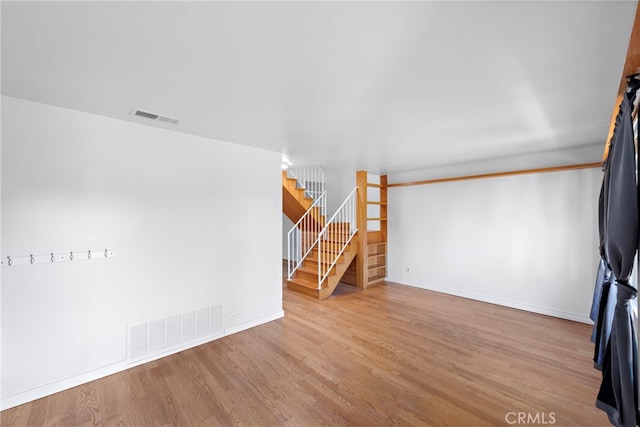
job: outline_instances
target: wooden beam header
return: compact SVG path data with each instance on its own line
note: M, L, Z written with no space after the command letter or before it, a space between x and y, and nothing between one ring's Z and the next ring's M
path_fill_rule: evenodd
M421 185L441 183L458 181L500 177L518 175L543 173L564 171L571 170L575 170L600 167L603 165L599 162L587 163L561 166L544 168L531 169L512 171L493 173L473 175L455 177L435 179L401 183L396 183L388 184L388 187L397 187Z

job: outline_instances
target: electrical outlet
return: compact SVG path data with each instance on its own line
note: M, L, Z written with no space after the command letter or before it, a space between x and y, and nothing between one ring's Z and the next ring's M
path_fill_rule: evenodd
M236 315L235 308L235 303L231 303L230 312L230 318L231 320L235 319Z

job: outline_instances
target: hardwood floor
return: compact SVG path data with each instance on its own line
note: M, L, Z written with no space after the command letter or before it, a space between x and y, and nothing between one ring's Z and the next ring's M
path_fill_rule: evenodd
M337 296L321 302L284 288L285 318L2 412L2 426L75 426L82 425L119 426L282 426L354 425L359 426L415 425L424 426L508 426L522 411L542 424L561 426L607 426L606 415L593 407L601 376L591 366L590 326L399 285L391 284L362 291L340 285Z

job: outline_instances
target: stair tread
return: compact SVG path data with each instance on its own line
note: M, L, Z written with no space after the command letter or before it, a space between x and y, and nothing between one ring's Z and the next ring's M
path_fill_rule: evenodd
M313 198L306 195L307 191L305 188L301 187L292 187L294 188L289 188L289 190L301 192L303 193L303 197L306 199L313 200ZM295 179L289 178L286 179L290 181L295 181Z
M317 268L314 268L302 265L296 270L306 272L312 274L317 274Z
M297 291L321 300L330 297L338 284L347 272L348 267L351 263L356 255L357 250L354 247L344 251L339 260L332 270L335 274L327 277L322 283L322 287L318 290L317 280L308 280L302 277L308 277L307 272L310 268L317 278L317 266L304 268L303 269L304 274L287 281L288 284L292 290ZM307 257L307 260L312 260L317 263L317 259ZM384 280L384 276L379 279L382 283Z
M339 252L340 249L337 249L331 246L322 245L322 252L328 251L329 252ZM313 250L317 251L317 245L315 245L313 249ZM346 249L350 249L350 245L346 245Z
M314 267L309 267L311 268L316 268L317 270L317 265L318 263L322 263L324 265L328 265L332 263L334 261L324 258L319 261L317 257L308 256L303 262L312 262L316 264L316 266ZM303 263L303 267L307 267L309 266L304 266L304 264Z
M337 250L324 250L324 249L320 252L325 256L337 256L340 251L336 249ZM317 259L318 250L314 249L312 252L312 260L313 258ZM353 252L353 251L345 249L342 253L341 255L345 255L344 254Z
M309 267L303 265L298 268L298 271L302 271L310 274L314 274L317 275L318 271L318 269L317 268ZM332 270L329 274L331 275L335 274L335 270L333 268Z
M293 283L297 285L306 287L310 289L317 289L317 282L313 282L305 279L299 278L295 278L288 280L288 282Z
M324 243L336 244L343 245L344 243L344 241L335 240L327 239L328 240L324 240ZM351 243L347 243L346 246L347 246Z

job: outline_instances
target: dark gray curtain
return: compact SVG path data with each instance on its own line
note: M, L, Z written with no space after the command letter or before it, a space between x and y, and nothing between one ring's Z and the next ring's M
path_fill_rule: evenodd
M604 258L610 268L617 292L609 340L605 353L602 366L603 378L595 405L606 412L611 423L616 426L627 427L637 426L638 420L637 389L637 344L633 316L633 306L636 302L637 291L629 282L638 245L639 228L638 209L638 190L636 182L636 166L632 116L633 104L640 82L633 77L621 104L608 158L605 165L605 173L601 198Z
M617 298L617 288L612 282L611 271L604 259L601 259L596 277L596 281L590 317L594 324L591 337L591 341L595 344L594 355L594 369L602 370L607 345L609 341Z

